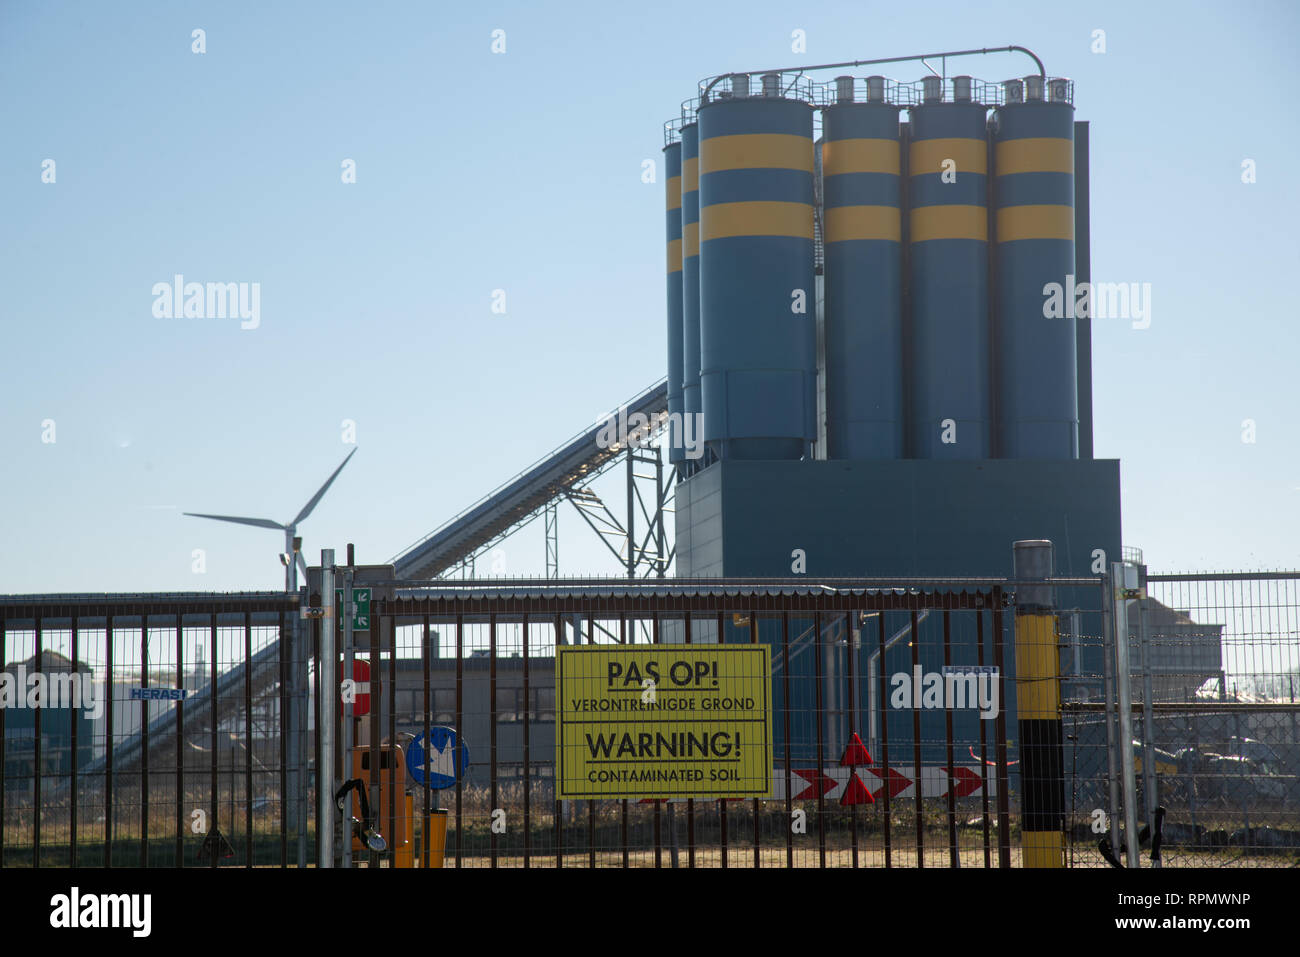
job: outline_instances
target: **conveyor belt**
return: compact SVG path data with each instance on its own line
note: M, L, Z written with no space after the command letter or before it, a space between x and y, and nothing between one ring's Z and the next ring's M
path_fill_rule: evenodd
M528 468L392 559L398 577L405 579L427 579L436 577L462 560L533 516L550 502L597 475L616 460L621 447L602 448L597 445L597 436L605 425L598 423L587 428L543 459ZM612 411L609 415L618 415L625 407L627 417L639 412L658 425L667 414L667 383L665 378Z

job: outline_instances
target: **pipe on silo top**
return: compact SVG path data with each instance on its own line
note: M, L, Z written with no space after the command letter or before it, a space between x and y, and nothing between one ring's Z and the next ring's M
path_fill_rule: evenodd
M866 81L867 87L867 98L869 102L885 102L885 78L880 75L868 76Z
M927 103L942 101L942 79L937 76L927 76L922 79L923 100Z
M1048 88L1049 100L1052 102L1068 102L1069 98L1069 80L1065 78L1054 78L1048 81Z
M750 76L747 74L735 74L731 76L731 90L733 98L741 98L748 97L750 92Z
M1024 77L1025 89L1025 97L1027 102L1042 101L1044 97L1044 84L1043 77L1035 75Z
M762 74L761 81L762 95L766 97L777 97L781 96L781 74L773 73Z
M952 78L953 96L954 102L970 102L972 98L972 77L964 75L958 76Z
M854 100L854 78L851 76L840 76L835 78L836 90L836 99L837 103L852 103Z
M1022 80L1016 79L1011 79L1003 82L1004 96L1004 101L1007 105L1020 103L1024 101L1024 84Z

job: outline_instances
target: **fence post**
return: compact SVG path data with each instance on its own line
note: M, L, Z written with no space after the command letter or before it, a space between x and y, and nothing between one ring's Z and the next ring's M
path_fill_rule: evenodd
M1119 832L1119 776L1117 718L1115 703L1115 641L1113 588L1111 574L1107 572L1102 575L1102 594L1100 598L1103 624L1103 693L1107 754L1108 809L1110 842L1112 855L1118 860L1120 843Z
M312 749L309 743L309 711L311 707L311 694L309 676L309 664L312 653L311 645L311 630L302 624L301 611L291 613L289 626L292 654L289 662L293 673L292 697L290 703L290 712L293 717L293 727L291 740L296 747L289 760L295 782L293 802L297 810L296 826L297 842L297 866L304 869L307 865L306 855L307 849L309 809L308 802L308 754ZM299 592L300 609L309 605L308 589L305 580Z
M334 549L323 549L321 555L321 595L322 615L320 633L320 653L317 674L317 699L320 707L317 733L320 744L319 765L317 772L317 813L318 867L331 869L334 865L334 755L335 751L333 710L338 696L337 674L338 660L335 641L334 560Z
M353 625L353 585L355 572L353 545L348 544L346 554L346 565L343 573L342 602L336 604L337 619L341 619L341 629L333 633L342 637L343 648L342 681L355 681L355 655ZM336 666L331 665L326 673L333 684L333 697L338 700L342 711L342 765L338 772L341 783L353 777L355 738L354 692L350 700L343 699L340 693L341 682L335 671ZM349 869L353 866L351 816L352 795L348 795L343 813L341 863L342 869ZM369 792L368 799L373 802L376 795L374 784L379 775L379 768L372 764L365 786Z
M1135 773L1132 732L1131 674L1129 659L1128 603L1130 593L1136 593L1137 579L1135 566L1121 562L1112 564L1112 591L1116 682L1118 686L1118 730L1122 775L1123 804L1125 817L1127 856L1127 866L1133 868L1140 867L1140 851L1137 826Z
M1022 867L1033 868L1063 867L1064 770L1060 689L1060 670L1053 586L1016 584L1015 651L1017 686L1017 714L1021 744L1021 823ZM1050 578L1053 570L1053 546L1049 540L1016 541L1013 546L1015 578L1019 581Z
M1154 739L1153 698L1153 685L1147 626L1147 599L1139 598L1136 604L1138 615L1138 633L1140 663L1143 679L1143 726L1144 818L1150 834L1155 835L1155 809L1159 804L1159 784L1157 776ZM1160 868L1161 863L1158 857L1152 861L1153 867Z

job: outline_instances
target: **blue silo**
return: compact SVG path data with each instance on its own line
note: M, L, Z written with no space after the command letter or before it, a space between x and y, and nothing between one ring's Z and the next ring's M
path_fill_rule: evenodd
M939 77L926 79L923 103L910 109L909 186L909 242L911 306L911 396L910 435L912 456L925 459L982 459L990 457L990 388L986 107L970 99L969 78L954 78L957 99L943 103Z
M994 113L994 169L996 312L995 316L997 451L1004 458L1070 459L1078 457L1079 432L1076 331L1071 277L1075 272L1074 197L1074 113L1067 80L1051 80L1051 98L1045 101L1041 77L1026 80L1023 99L1019 82L1007 83L1008 102ZM1053 283L1060 292L1053 304L1045 290Z
M682 288L683 302L681 328L682 332L682 409L684 415L696 415L702 411L700 392L700 258L699 223L700 213L699 190L699 143L697 122L688 122L681 129L682 199L681 219L682 225ZM686 460L680 466L689 472L697 468L699 463Z
M813 108L806 100L783 97L780 84L765 76L762 96L739 95L748 88L735 84L731 95L702 104L698 112L700 145L700 218L701 392L704 438L714 453L721 459L798 459L806 455L816 434L816 334L813 235Z
M667 337L668 380L667 387L670 423L680 423L683 409L682 383L683 379L683 307L682 206L681 143L679 139L667 144L664 149L664 159L666 183ZM670 433L668 455L670 463L677 464L685 459L681 435Z
M901 239L900 134L898 107L885 101L884 78L867 78L867 102L854 102L854 80L843 76L836 81L836 102L823 110L822 175L824 264L827 457L837 459L900 459L904 452Z

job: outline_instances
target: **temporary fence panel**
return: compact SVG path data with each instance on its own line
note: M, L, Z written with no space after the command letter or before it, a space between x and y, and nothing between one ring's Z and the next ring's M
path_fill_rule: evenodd
M297 601L281 595L99 597L0 600L0 782L0 866L166 867L285 865L296 850L298 812L290 807L289 737L284 734L293 666L290 643L283 641L298 613Z

